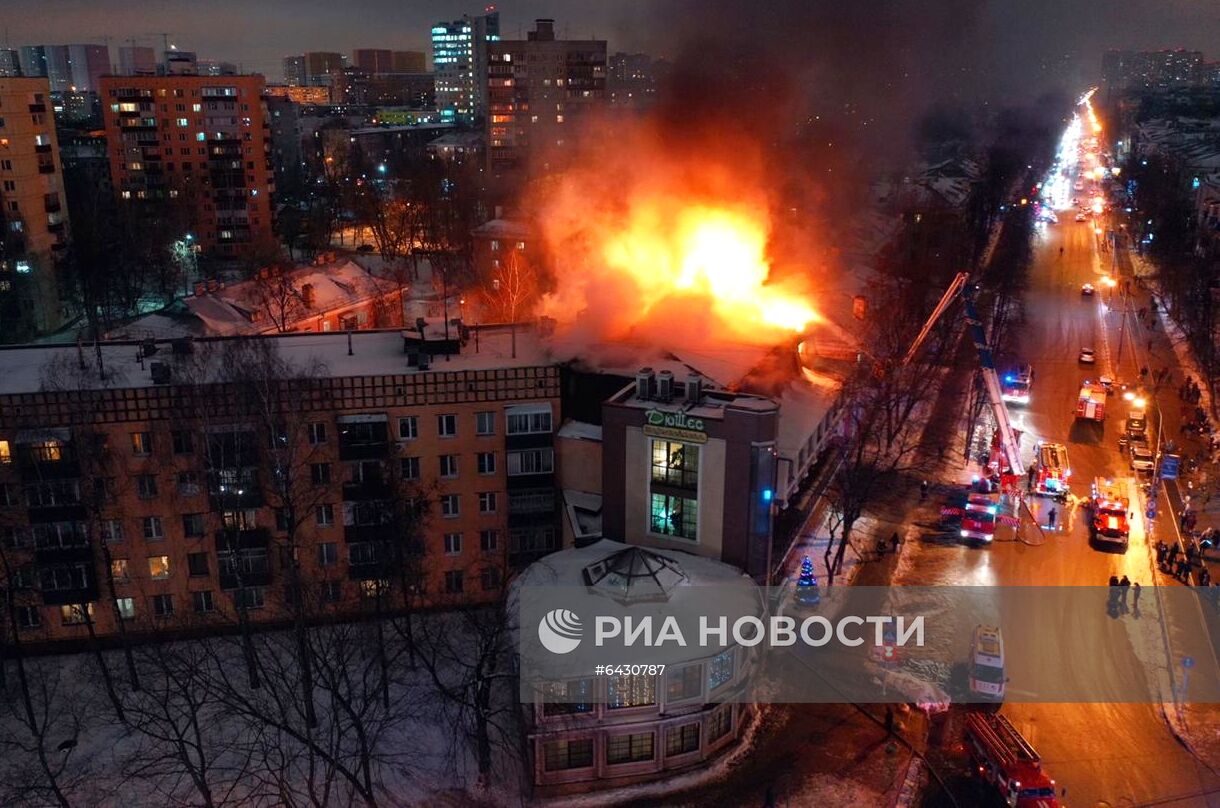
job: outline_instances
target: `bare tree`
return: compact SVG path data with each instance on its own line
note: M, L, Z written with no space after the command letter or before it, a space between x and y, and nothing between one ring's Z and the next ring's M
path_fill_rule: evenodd
M516 325L521 318L531 312L539 293L539 286L536 272L521 250L515 248L508 251L507 257L496 267L492 269L491 275L482 291L488 313L498 322L507 322L510 327L512 357L516 358Z
M306 310L301 293L292 282L291 275L278 267L268 267L259 271L252 280L253 298L260 311L265 314L279 332L286 332L305 315Z

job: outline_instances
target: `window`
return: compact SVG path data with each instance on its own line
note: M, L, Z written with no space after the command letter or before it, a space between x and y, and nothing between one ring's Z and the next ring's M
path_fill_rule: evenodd
M173 453L177 455L189 454L193 452L193 436L191 432L183 430L174 430L171 434Z
M464 573L458 570L445 571L444 578L445 593L450 594L460 594L463 592L464 580Z
M401 475L404 480L418 480L420 476L420 457L403 457L400 463Z
M460 514L460 496L457 494L444 494L440 498L442 516L446 518L457 518Z
M667 700L672 701L678 701L698 697L702 692L701 687L702 681L700 664L692 664L679 667L671 667L667 672Z
M111 564L111 575L115 582L125 582L129 580L128 559L112 559Z
M137 475L137 487L138 495L141 500L148 500L155 499L158 493L156 479L155 475L145 475Z
M379 545L374 542L357 542L349 545L349 562L353 565L359 566L378 563L380 556L380 550Z
M149 557L147 558L150 576L153 580L162 580L170 578L170 561L169 556L162 555Z
M479 512L482 514L494 514L497 509L497 496L495 492L481 492L478 494L479 500Z
M315 521L318 526L330 526L334 524L334 516L333 505L329 504L320 504L315 511Z
M496 470L495 454L491 452L482 452L477 454L477 470L480 475L494 475Z
M176 483L179 496L190 497L198 495L200 491L199 479L197 472L191 471L182 471L178 473Z
M162 522L161 518L157 516L149 516L143 518L142 522L143 528L143 535L146 540L159 540L164 538Z
M483 436L487 436L494 435L495 413L491 411L475 413L476 421L476 435Z
M507 475L516 476L534 474L544 474L553 472L553 448L543 448L512 452L507 453Z
M419 418L413 415L409 415L398 419L398 436L399 440L414 440L419 437Z
M669 727L666 731L666 748L665 753L667 757L697 751L699 747L699 737L700 727L699 722L673 727Z
M131 434L131 442L133 454L139 456L147 456L151 454L152 450L152 437L150 432L135 432Z
M222 523L226 529L233 530L251 530L257 527L257 508L247 508L245 509L229 510L221 511L221 517Z
M67 604L60 607L61 617L63 625L77 625L84 624L87 618L92 621L94 614L94 604L91 602L84 605L84 609L80 604Z
M31 629L38 628L41 623L40 612L37 606L18 606L16 609L18 627L22 629Z
M204 515L201 513L189 513L182 516L183 532L185 537L194 538L204 536Z
M501 585L501 570L497 567L486 567L481 570L480 577L482 589L485 591L496 591Z
M732 704L724 704L710 715L706 720L707 730L707 739L709 743L722 737L732 729Z
M132 619L135 617L134 598L130 597L123 597L115 599L116 608L121 619Z
M10 443L5 440L0 440L0 464L10 464L12 459Z
M40 571L40 586L45 591L63 591L84 589L89 586L90 578L89 569L84 564L42 567Z
M606 748L606 763L610 765L653 760L654 754L654 734L649 732L626 735L615 735L607 737Z
M446 533L444 536L444 547L446 555L460 555L462 547L462 533Z
M559 715L568 715L593 712L595 706L593 696L593 681L587 678L553 682L544 682L542 686L542 697L544 718Z
M437 432L440 437L453 437L457 435L457 416L453 414L443 414L437 416Z
M441 455L439 459L440 477L446 479L452 479L458 476L458 455Z
M246 587L235 590L233 594L235 606L240 609L257 609L265 607L265 587Z
M584 739L571 739L546 742L543 747L544 769L549 772L585 768L593 765L594 742L592 738Z
M697 529L698 509L697 500L688 498L653 492L651 496L651 506L650 529L653 533L675 536L692 540L697 538Z
M323 602L330 603L335 603L341 601L342 591L340 581L335 580L333 581L324 581L322 585L321 594Z
M313 445L325 444L327 440L326 424L322 422L309 423L309 442Z
M733 650L729 649L719 654L711 660L708 666L707 682L709 693L731 680L733 675Z
M552 432L552 420L550 410L531 412L511 412L507 415L506 424L506 433L510 435L517 434L525 434L548 433Z
M318 552L319 564L322 566L328 566L336 564L338 560L337 544L333 542L326 542L318 544Z
M102 521L101 526L101 536L103 541L108 544L121 542L123 539L122 525L120 520L112 519Z
M204 552L192 553L187 555L189 575L193 577L201 577L209 575L208 553Z
M656 676L636 676L625 675L607 677L607 706L611 709L620 709L652 705L656 703Z
M499 539L499 532L496 530L482 530L480 533L480 548L482 552L487 553L494 552L498 549Z
M699 449L697 445L661 440L652 440L652 482L670 486L693 490L697 490L698 484Z
M212 591L208 590L192 592L192 601L194 613L208 613L214 611L213 595Z
M168 617L174 615L173 597L169 594L160 594L152 596L154 616L161 617Z
M326 485L331 482L330 463L315 463L310 465L311 473L311 480L314 485Z

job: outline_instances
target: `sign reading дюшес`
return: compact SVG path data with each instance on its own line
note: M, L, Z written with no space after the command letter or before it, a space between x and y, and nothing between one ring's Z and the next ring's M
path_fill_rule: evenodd
M645 417L646 423L642 431L649 436L689 442L704 443L708 440L702 419L689 417L683 412L669 413L654 409L647 411Z

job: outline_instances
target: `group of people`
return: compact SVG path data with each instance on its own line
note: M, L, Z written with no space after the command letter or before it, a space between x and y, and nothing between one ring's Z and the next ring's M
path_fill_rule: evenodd
M1108 604L1112 612L1126 612L1128 608L1128 592L1131 591L1133 595L1133 601L1132 605L1137 615L1139 610L1139 602L1142 591L1139 582L1133 584L1125 574L1120 580L1116 575L1111 575L1109 581L1109 593Z
M1178 544L1168 545L1163 541L1158 541L1156 547L1156 558L1158 567L1164 572L1183 582L1189 582L1190 571L1198 565L1199 569L1197 578L1199 586L1206 587L1211 585L1210 572L1206 565L1202 563L1201 553L1193 542L1188 542L1184 553Z

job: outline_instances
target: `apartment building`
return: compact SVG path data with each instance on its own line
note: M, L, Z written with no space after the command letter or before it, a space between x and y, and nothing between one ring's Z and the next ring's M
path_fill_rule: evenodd
M111 173L120 205L160 204L162 211L177 204L183 215L172 217L202 252L234 258L273 236L272 195L274 191L270 130L262 97L264 79L259 75L229 76L170 75L153 77L135 76L105 77L101 81L104 125L110 148Z
M68 220L56 129L52 111L48 78L0 78L0 222L5 230L0 236L0 308L9 313L0 329L0 343L56 329L63 322L55 264L67 244Z
M507 571L557 548L558 514L554 485L553 435L559 416L559 368L518 336L517 359L509 358L509 334L489 331L478 336L478 351L457 328L447 337L439 322L411 330L264 337L104 343L99 349L108 379L98 380L96 355L69 347L22 346L0 350L0 544L16 609L5 617L30 645L127 632L232 630L240 617L261 625L287 620L298 605L314 616L351 616L366 610L475 603L499 597ZM65 379L62 393L45 379ZM223 368L247 367L244 377Z

